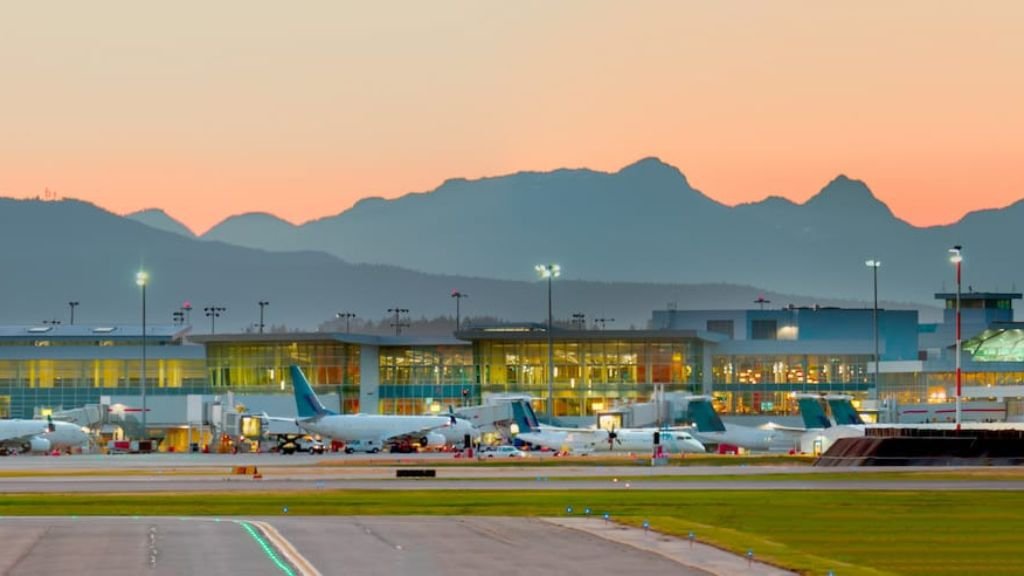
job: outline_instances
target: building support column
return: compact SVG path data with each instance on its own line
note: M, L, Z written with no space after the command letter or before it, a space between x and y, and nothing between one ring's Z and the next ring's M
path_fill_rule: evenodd
M360 364L360 385L359 412L366 414L378 414L380 399L379 395L380 383L379 354L379 346L363 345L360 348L359 360Z

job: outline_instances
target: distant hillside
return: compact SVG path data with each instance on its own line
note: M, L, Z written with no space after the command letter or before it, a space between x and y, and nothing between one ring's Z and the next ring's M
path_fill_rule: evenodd
M172 218L160 209L149 209L126 215L126 218L137 221L162 231L171 232L192 238L194 235L184 224Z
M717 203L691 187L680 170L650 157L611 174L582 169L539 173L527 172L479 180L451 179L433 191L390 200L366 199L339 215L295 226L264 214L235 216L209 231L204 238L269 250L320 250L351 262L393 265L426 272L518 280L530 280L535 263L560 262L567 277L608 282L725 283L760 286L775 291L859 299L871 296L871 278L863 263L867 259L881 259L880 292L887 299L933 304L932 295L954 280L945 252L954 243L965 246L964 282L989 290L1009 290L1020 281L1024 256L1012 240L1024 217L1024 202L999 210L972 213L954 225L918 229L900 220L859 181L839 176L803 205L778 198L732 207Z
M461 302L463 316L488 316L517 321L543 321L546 317L546 284L538 281L507 281L426 274L388 266L351 264L321 252L276 253L191 238L157 229L79 201L44 202L0 199L0 267L8 272L0 276L0 324L35 323L51 319L67 321L67 301L79 301L75 319L80 322L138 322L140 318L140 293L134 282L135 271L145 267L151 278L147 291L148 317L152 322L168 322L184 301L192 302L192 320L198 332L210 331L202 308L214 305L228 308L217 322L218 332L240 331L258 321L258 300L269 300L265 323L295 329L314 329L340 311L355 312L361 319L380 320L391 307L409 308L413 318L452 315L455 307L449 293L456 288L471 296ZM644 327L652 310L673 301L681 308L747 308L762 291L752 287L713 283L685 285L559 281L554 286L555 317L566 320L574 313L616 318L615 328ZM795 304L851 305L843 301L763 293L778 305Z

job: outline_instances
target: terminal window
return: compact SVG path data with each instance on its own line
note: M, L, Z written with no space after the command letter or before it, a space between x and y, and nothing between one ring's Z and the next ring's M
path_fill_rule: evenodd
M777 339L777 320L753 320L751 327L751 339L756 340L773 340Z

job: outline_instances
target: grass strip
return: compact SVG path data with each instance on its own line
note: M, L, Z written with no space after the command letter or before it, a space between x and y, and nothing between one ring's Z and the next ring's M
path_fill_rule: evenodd
M757 490L746 491L656 492L620 489L603 491L332 491L139 495L135 494L11 494L0 500L0 515L220 515L224 516L325 515L412 515L549 516L564 515L570 505L577 515L588 506L596 517L608 511L613 519L635 524L647 520L655 530L685 537L692 530L700 540L740 554L752 549L759 558L809 574L875 575L884 574L933 575L985 574L998 575L1024 574L1024 513L1024 492L923 492L827 491L805 492Z

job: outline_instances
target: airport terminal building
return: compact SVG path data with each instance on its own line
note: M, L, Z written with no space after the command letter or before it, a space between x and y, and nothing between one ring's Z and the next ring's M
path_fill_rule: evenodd
M26 418L89 404L116 405L130 418L141 409L142 353L145 348L148 422L152 432L211 419L210 404L288 416L295 414L286 368L298 363L327 405L351 413L419 414L486 402L494 396L521 395L531 397L539 414L548 407L548 357L553 358L552 409L557 420L567 423L593 422L596 415L618 407L648 401L655 392L712 395L721 414L733 417L782 419L796 415L795 393L837 393L849 395L870 416L889 421L942 421L950 416L954 385L954 320L950 293L935 296L947 305L943 323L921 324L913 310L878 310L876 339L873 309L801 307L742 310L654 310L649 328L641 330L548 329L542 324L511 324L471 327L446 337L386 336L330 332L194 335L181 325L148 326L144 345L140 326L54 325L0 327L0 416ZM1020 416L1024 376L1024 326L1013 322L1012 304L1020 293L963 293L964 385L972 397L965 407L965 419L1012 419ZM200 415L185 416L187 397L200 398ZM876 381L874 357L876 346L879 358Z

